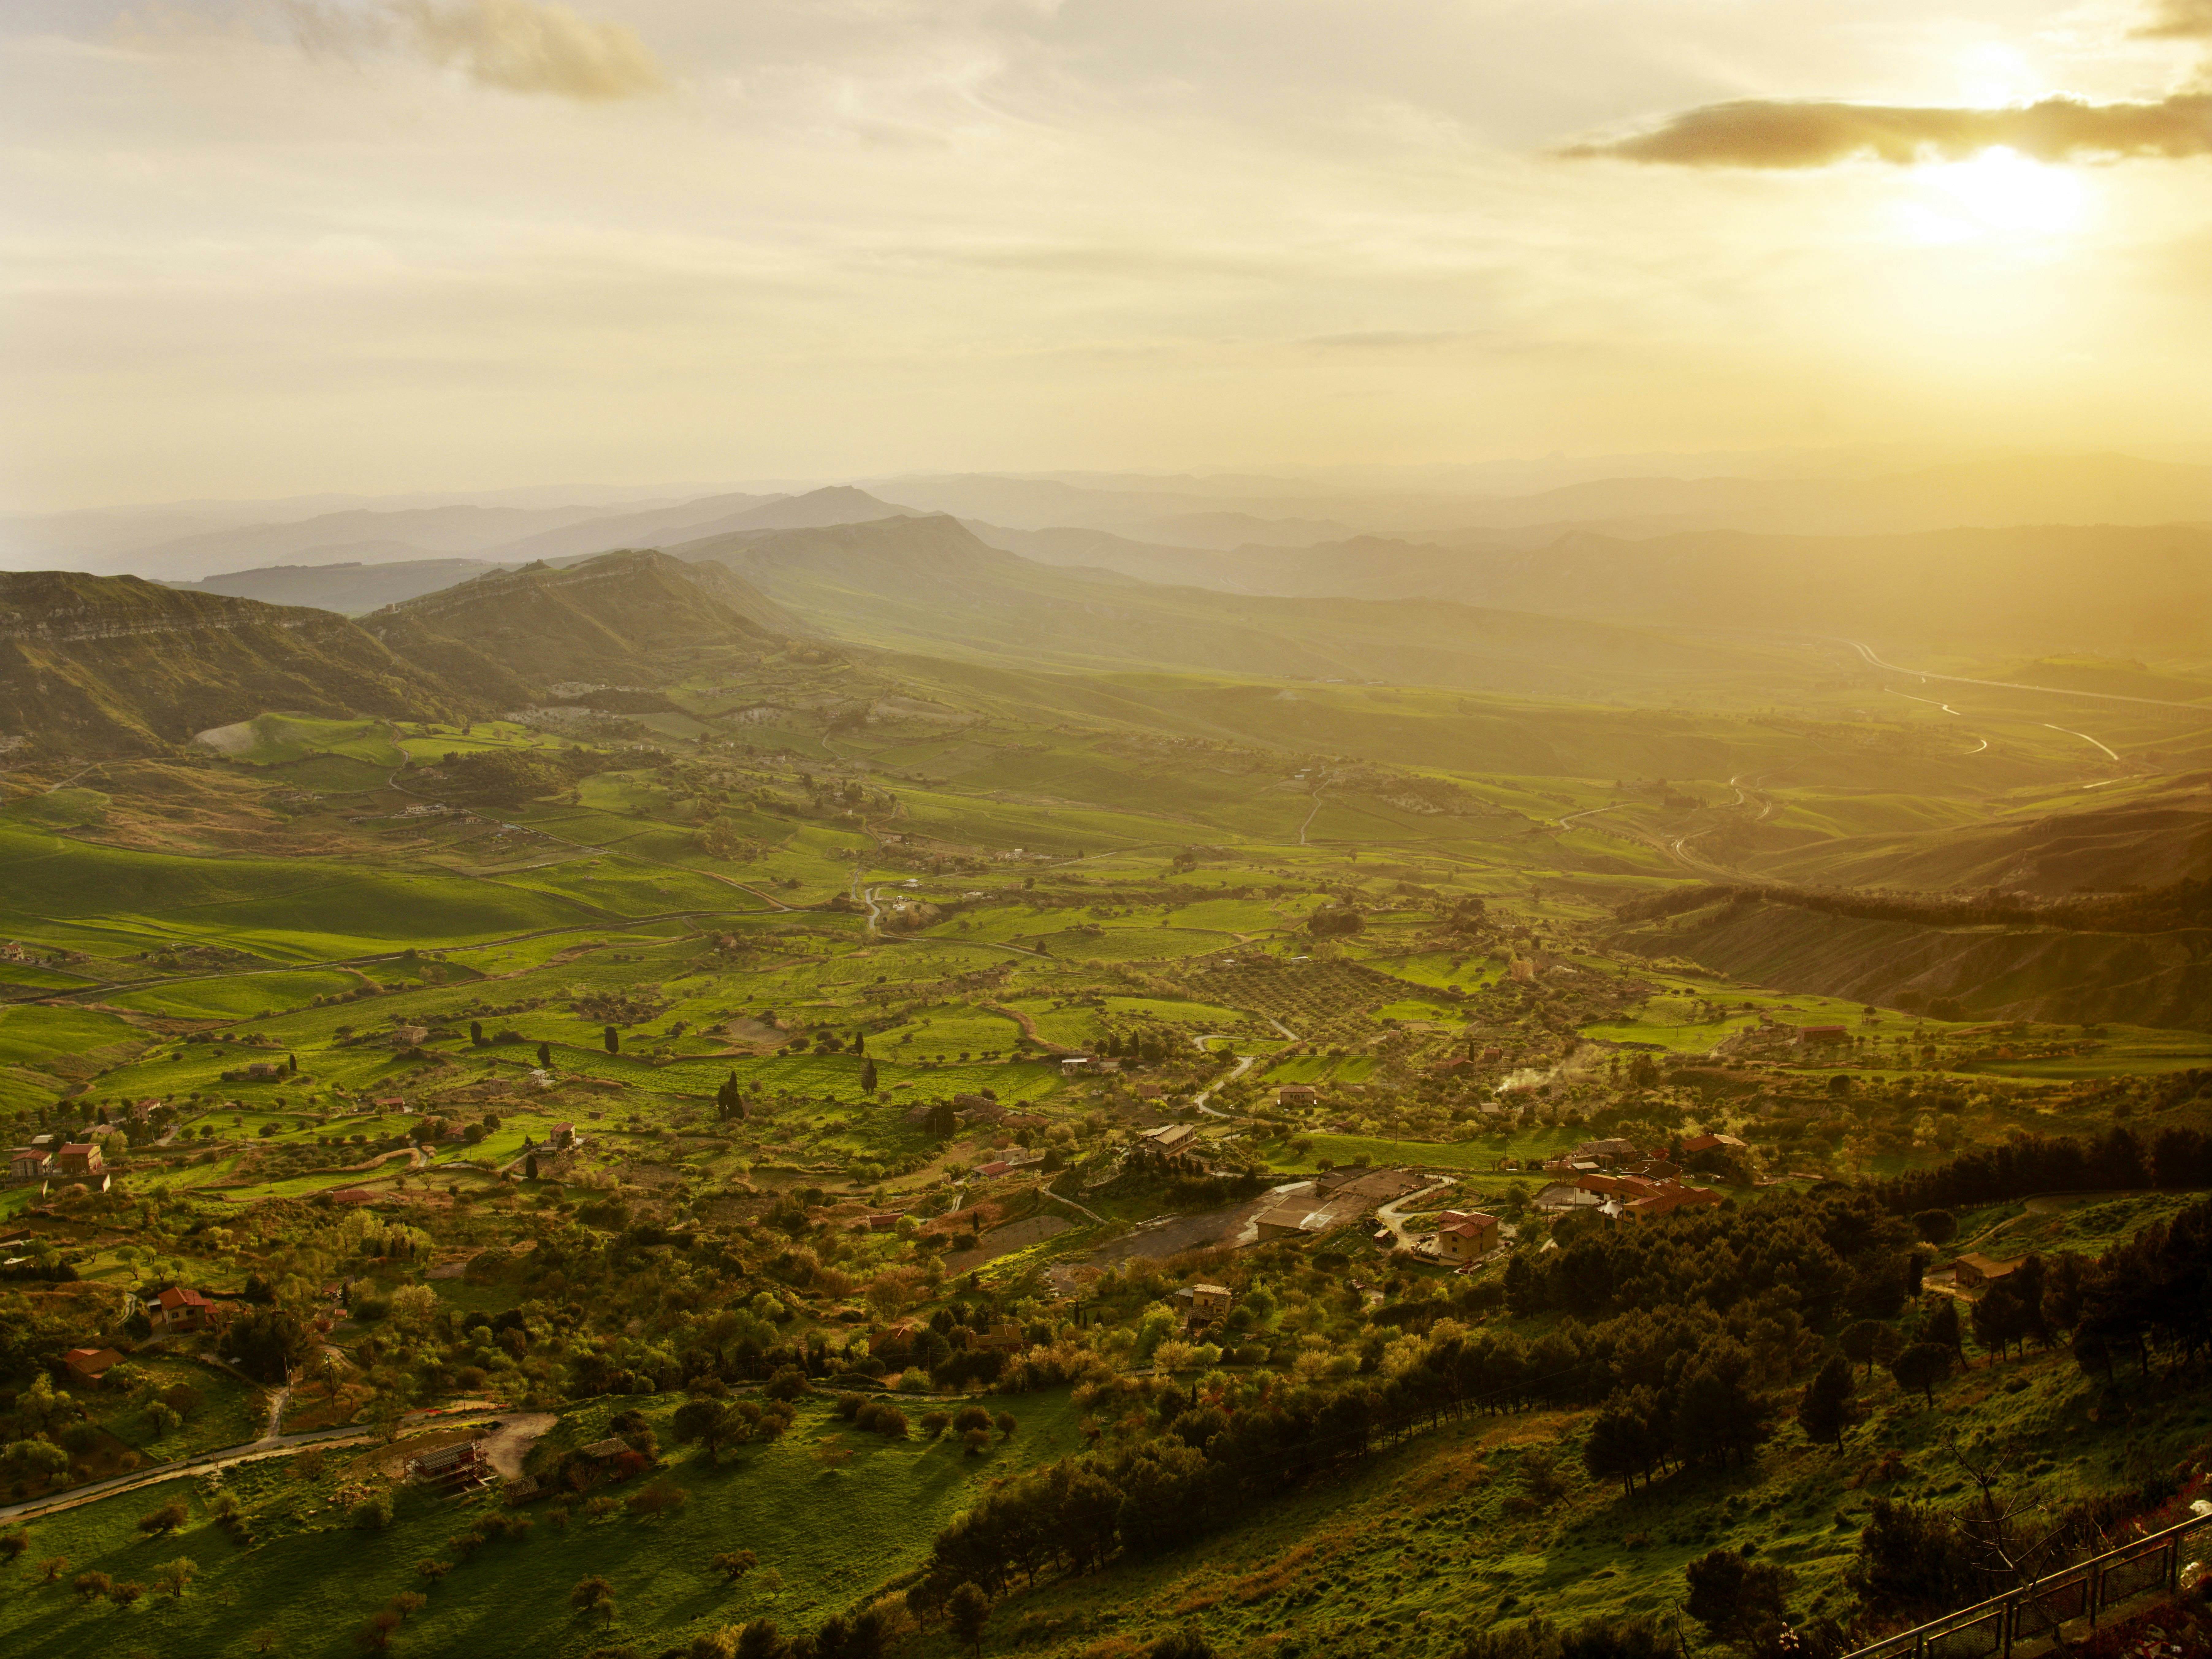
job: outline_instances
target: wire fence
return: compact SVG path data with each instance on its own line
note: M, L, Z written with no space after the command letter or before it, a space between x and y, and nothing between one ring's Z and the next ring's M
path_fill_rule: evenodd
M2058 1571L2020 1589L1966 1607L1858 1650L1845 1659L2010 1659L2014 1649L2049 1640L2062 1626L2086 1617L2094 1629L2101 1613L2146 1593L2178 1588L2191 1536L2212 1526L2212 1514L2198 1516L2130 1544Z

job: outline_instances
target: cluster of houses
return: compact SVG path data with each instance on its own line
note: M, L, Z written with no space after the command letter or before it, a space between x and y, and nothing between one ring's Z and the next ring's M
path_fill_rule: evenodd
M6 1184L13 1187L61 1181L106 1192L112 1180L98 1142L67 1143L56 1146L54 1136L35 1136L31 1145L12 1149Z
M1662 1217L1683 1208L1718 1206L1723 1196L1711 1189L1687 1185L1680 1180L1680 1164L1664 1156L1645 1152L1624 1139L1588 1140L1541 1166L1554 1179L1533 1200L1539 1209L1558 1212L1589 1208L1612 1218L1636 1222ZM1704 1134L1685 1140L1677 1151L1683 1159L1710 1152L1733 1153L1747 1150L1744 1141L1727 1134Z

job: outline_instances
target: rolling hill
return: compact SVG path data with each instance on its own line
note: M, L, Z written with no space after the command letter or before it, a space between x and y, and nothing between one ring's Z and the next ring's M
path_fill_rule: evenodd
M726 570L700 571L656 551L621 550L559 569L540 562L519 570L501 570L371 613L362 626L398 653L493 702L510 702L561 682L658 686L711 663L773 652L805 629L769 599Z
M1109 572L1048 566L991 547L957 520L942 515L781 532L741 532L678 544L671 552L690 562L722 565L836 638L903 651L1037 663L1085 671L1164 668L1317 681L1375 682L1539 696L1632 699L1662 687L1735 685L1748 693L1773 672L1771 660L1757 648L1719 646L1648 629L1433 603L1259 597L1145 583Z
M185 742L197 732L276 709L335 716L360 714L441 718L464 704L453 687L394 654L353 623L323 610L271 605L245 599L173 590L136 578L46 572L0 574L0 732L52 750L88 754L146 751Z
M1155 580L1169 562L1181 564L1183 580L1224 591L1312 598L1438 599L1518 611L1691 626L1930 641L1980 650L2101 648L2175 656L2212 650L2212 526L2039 526L2006 529L1962 529L1863 536L1784 535L1702 530L1636 539L1581 531L1534 538L1513 532L1479 532L1453 545L1371 536L1309 546L1174 552L1099 532L987 532L995 541L1060 562L1084 557L1117 571Z
M1937 891L1997 888L2054 899L2083 892L2118 891L2212 878L2212 780L2196 773L2131 799L2100 802L2084 809L1901 835L1850 836L1751 860L1746 867L1765 876L1829 884Z

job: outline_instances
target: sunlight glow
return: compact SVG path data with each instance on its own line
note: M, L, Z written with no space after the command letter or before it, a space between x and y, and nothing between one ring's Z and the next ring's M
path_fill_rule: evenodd
M2006 235L2055 236L2079 230L2088 216L2090 188L2079 170L2036 162L2008 148L1998 147L1966 161L1922 167L1915 174L1923 197L1904 209L1905 226L1917 240L1932 242L1966 241Z

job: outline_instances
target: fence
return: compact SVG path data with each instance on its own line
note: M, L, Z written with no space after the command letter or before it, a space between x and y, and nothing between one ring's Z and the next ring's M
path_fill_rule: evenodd
M1855 1651L1848 1659L2008 1659L2015 1645L2039 1643L2052 1636L2060 1626L2087 1617L2094 1628L2100 1613L2149 1590L2177 1589L2185 1554L2185 1540L2212 1525L2212 1514L2205 1514L2047 1576L2021 1589L1961 1609Z

